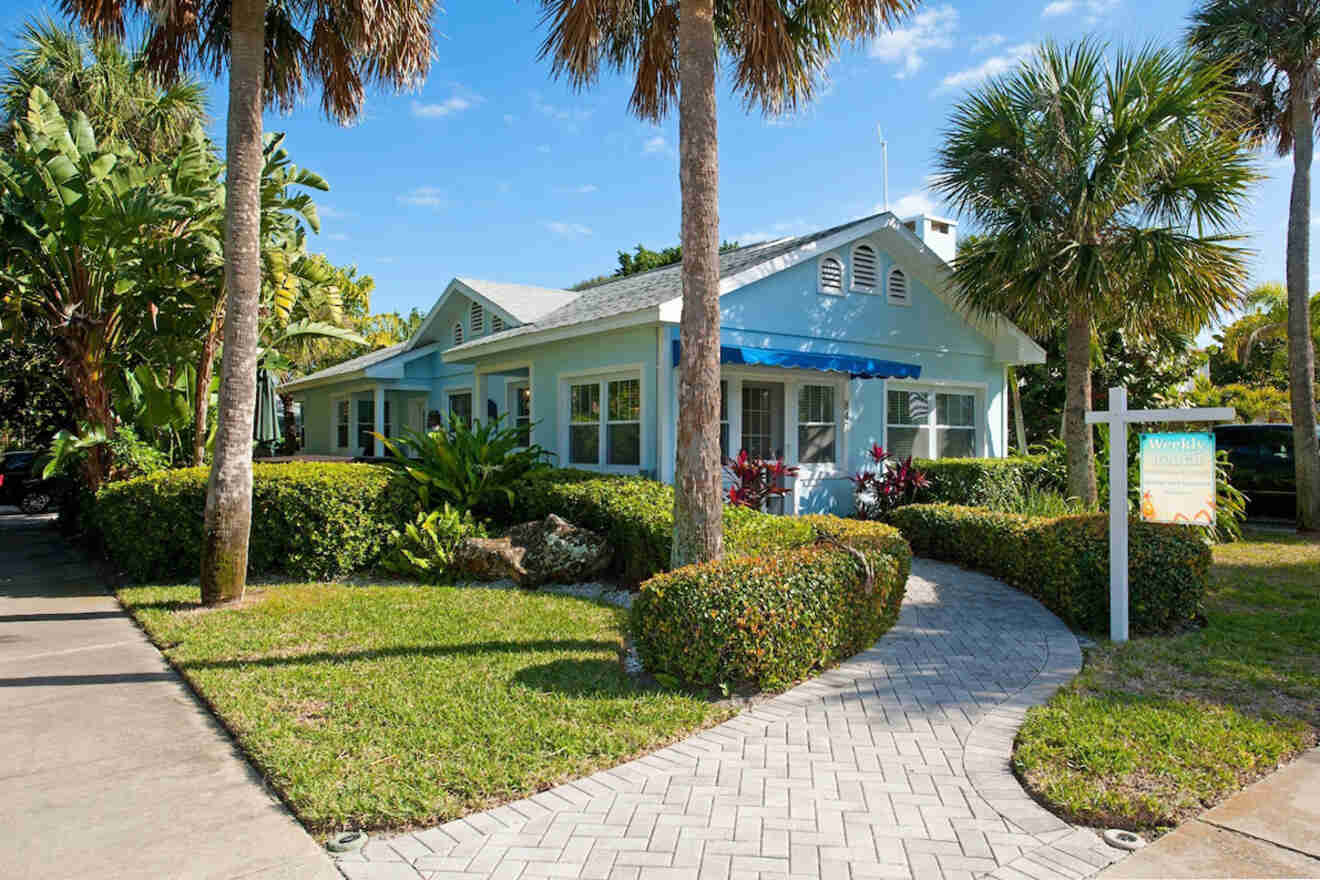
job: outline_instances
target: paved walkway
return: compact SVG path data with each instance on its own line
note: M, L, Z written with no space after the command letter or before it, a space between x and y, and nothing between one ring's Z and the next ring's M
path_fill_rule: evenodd
M104 589L101 579L54 533L52 517L25 517L0 507L0 829L0 877L10 880L216 878L254 880L330 880L338 876L327 856L267 791L228 738Z
M1034 600L990 578L940 563L917 561L898 625L872 648L839 667L710 730L627 764L443 826L369 843L361 853L341 859L338 866L348 880L388 880L568 877L638 880L728 878L928 878L948 880L988 876L1001 880L1075 880L1094 874L1119 856L1090 830L1074 829L1038 806L1024 792L1008 769L1013 738L1027 708L1043 701L1081 668L1078 642L1062 623Z

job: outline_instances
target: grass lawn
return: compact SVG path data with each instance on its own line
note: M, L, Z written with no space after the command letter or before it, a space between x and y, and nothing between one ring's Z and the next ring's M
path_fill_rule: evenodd
M1032 710L1019 734L1014 757L1015 768L1030 790L1062 815L1087 824L1150 831L1167 828L1206 809L1315 743L1320 724L1320 543L1256 531L1243 542L1215 547L1205 629L1173 637L1140 638L1123 645L1104 642L1088 651L1082 674L1046 705Z
M604 604L550 594L475 588L307 584L254 587L241 607L202 611L195 586L136 587L119 591L120 599L232 730L252 758L308 827L318 832L344 827L397 828L446 821L616 764L730 715L732 710L689 695L641 689L620 668L624 611Z

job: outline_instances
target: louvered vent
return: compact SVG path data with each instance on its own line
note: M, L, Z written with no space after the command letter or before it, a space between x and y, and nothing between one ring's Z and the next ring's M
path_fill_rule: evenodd
M858 290L871 291L875 290L877 279L877 258L875 249L871 245L861 244L854 249L852 257L852 288Z
M821 259L819 271L819 285L821 294L841 295L843 291L843 263L837 258L830 255Z
M453 330L453 343L455 346L463 344L464 339L463 327L461 323L455 323Z
M887 297L889 303L899 305L909 305L909 295L905 273L900 269L896 268L889 272Z
M473 301L470 308L470 327L472 335L475 337L482 335L484 328L484 308L480 302Z
M492 333L499 333L506 329L503 318L497 314L493 314L491 317L491 329Z

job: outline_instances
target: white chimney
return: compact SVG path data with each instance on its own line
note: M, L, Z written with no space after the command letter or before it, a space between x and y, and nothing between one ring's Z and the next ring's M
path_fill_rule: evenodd
M917 215L903 220L904 225L910 230L929 248L944 261L951 264L956 256L956 221L944 217Z

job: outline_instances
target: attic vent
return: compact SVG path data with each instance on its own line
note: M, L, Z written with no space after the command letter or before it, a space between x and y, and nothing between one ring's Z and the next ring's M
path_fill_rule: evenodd
M860 244L854 248L852 255L852 289L857 290L872 291L876 288L877 276L877 260L875 248L868 244Z
M480 302L472 301L470 309L470 327L472 335L475 337L482 335L484 328L484 308Z
M497 314L492 314L491 319L491 333L499 333L506 329L503 318Z
M463 344L464 338L463 327L461 322L455 322L453 329L453 343L455 346Z
M843 278L844 274L842 261L837 257L830 255L821 258L819 269L819 289L822 294L837 295L843 295Z
M910 301L905 273L900 268L893 268L889 274L888 279L887 299L890 304L897 305L909 305Z
M903 222L903 224L907 229L911 231L916 232L916 222L911 220Z

